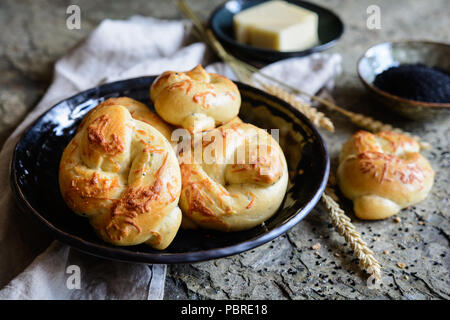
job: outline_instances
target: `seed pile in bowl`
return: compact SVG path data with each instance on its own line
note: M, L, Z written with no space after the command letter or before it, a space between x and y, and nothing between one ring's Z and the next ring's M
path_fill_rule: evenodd
M429 67L422 64L401 64L401 65L389 68L376 76L373 84L378 88L391 94L408 99L422 102L443 103L450 103L450 74L445 70L435 67Z

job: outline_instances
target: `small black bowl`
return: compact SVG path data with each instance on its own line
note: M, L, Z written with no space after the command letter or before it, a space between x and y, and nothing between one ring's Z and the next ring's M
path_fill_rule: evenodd
M330 10L309 2L293 0L285 0L288 2L317 13L319 17L319 24L318 28L319 38L319 44L311 48L301 51L284 52L259 48L249 45L240 43L235 40L233 29L233 16L243 10L267 1L268 0L231 0L218 7L212 14L209 20L209 26L216 37L229 53L244 60L263 63L269 63L293 57L300 57L325 50L335 45L344 32L344 25L340 18Z
M11 164L11 186L19 207L35 216L57 239L87 253L111 259L130 262L151 263L183 263L200 261L227 256L245 251L267 242L287 231L303 219L318 202L327 182L329 170L329 158L324 142L311 122L295 108L277 98L252 87L238 83L242 98L240 117L245 121L266 129L279 128L279 142L285 153L290 171L290 180L286 196L277 213L262 225L246 231L227 233L204 230L180 230L172 243L166 250L158 251L146 245L119 247L105 243L97 237L87 219L77 215L68 208L61 196L58 183L58 172L60 159L64 149L74 135L77 127L86 113L100 102L110 97L127 96L152 106L149 96L149 87L156 77L142 77L107 84L82 92L57 104L38 119L25 131L15 148Z
M389 68L405 64L422 64L431 67L438 67L450 73L450 44L437 42L427 41L404 40L380 43L369 48L358 61L357 68L359 77L366 89L389 110L412 120L427 120L450 115L450 103L438 103L417 101L394 95L375 86L374 82L377 76Z

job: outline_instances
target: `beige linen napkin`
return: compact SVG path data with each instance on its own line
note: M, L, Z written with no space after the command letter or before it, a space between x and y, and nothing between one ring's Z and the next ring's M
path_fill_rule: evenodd
M0 266L0 299L163 299L166 270L166 265L127 264L106 260L81 253L57 241L52 242L29 215L22 213L16 209L9 185L9 163L13 149L24 129L41 114L59 101L81 91L102 83L141 76L158 74L166 70L188 70L199 63L206 64L205 44L199 43L189 44L190 25L183 21L169 21L135 16L127 20L106 20L97 27L88 38L56 63L53 82L42 100L18 127L5 143L0 154L0 176L5 183L0 186ZM263 71L311 93L315 93L324 87L332 85L333 79L340 69L340 55L315 54L309 57L288 59L268 66ZM235 79L229 68L222 63L214 63L206 68L212 72L216 72ZM78 269L80 274L79 289L74 288L72 278L74 267ZM40 254L39 249L47 246L46 250Z

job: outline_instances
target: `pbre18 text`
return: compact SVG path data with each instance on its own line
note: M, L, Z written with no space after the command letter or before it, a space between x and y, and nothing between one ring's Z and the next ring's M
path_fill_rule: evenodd
M269 312L268 311L267 305L261 305L255 304L257 305L245 304L226 304L225 307L225 314L230 315L265 315Z

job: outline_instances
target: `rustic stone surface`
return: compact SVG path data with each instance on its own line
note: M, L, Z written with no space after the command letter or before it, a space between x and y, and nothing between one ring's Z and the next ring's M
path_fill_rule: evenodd
M267 244L236 256L195 264L172 265L168 268L165 299L413 299L450 299L449 258L450 223L449 218L450 117L427 122L410 122L383 111L376 102L372 101L357 78L356 63L360 55L372 44L388 40L409 39L423 39L450 42L449 23L446 10L447 0L357 1L322 0L316 1L336 11L346 23L346 30L342 40L329 52L340 52L343 57L343 73L337 80L333 95L338 104L414 132L433 145L433 150L424 152L437 172L435 184L431 193L425 201L401 212L399 223L393 218L376 222L361 222L352 215L350 203L344 202L353 222L375 254L383 268L383 285L378 291L367 288L367 275L360 271L351 251L332 226L325 210L320 204L299 224L284 235ZM124 1L71 1L82 9L82 30L68 30L65 25L67 3L55 0L21 1L6 0L0 2L0 20L4 27L0 42L0 144L42 96L51 80L53 63L85 36L104 18L119 19L139 14L165 18L181 18L171 1L128 0ZM340 145L357 129L340 115L325 110L337 127L336 134L322 133L328 145L334 168ZM366 26L367 6L377 4L381 9L381 30L368 30ZM222 1L197 0L191 2L195 10L205 17ZM312 246L318 243L321 249L313 250Z

